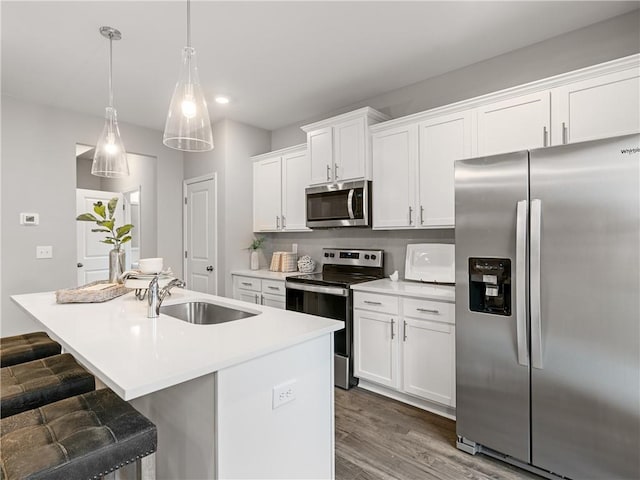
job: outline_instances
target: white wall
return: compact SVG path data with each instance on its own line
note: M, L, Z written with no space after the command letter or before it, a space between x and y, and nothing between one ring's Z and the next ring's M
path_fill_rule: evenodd
M640 52L640 11L636 11L579 29L524 48L520 49L432 78L346 106L338 111L320 112L316 116L273 131L271 148L274 150L306 142L306 136L299 126L366 106L370 106L396 118L500 90ZM531 25L523 25L523 28L535 27L535 22L544 19L532 19Z
M254 127L230 120L223 120L213 124L214 143L215 147L213 151L204 153L185 153L184 178L188 179L216 172L218 187L217 197L218 211L218 295L232 295L232 289L230 271L236 268L249 268L249 253L244 248L250 244L252 237L252 164L248 157L270 150L270 132Z
M32 330L38 325L20 310L8 297L13 294L53 290L74 286L76 282L75 198L76 180L76 143L94 144L104 124L101 116L91 116L30 103L3 96L1 110L3 121L1 127L2 140L1 189L1 297L0 335L4 336ZM182 202L183 154L162 146L162 132L126 124L119 124L127 151L155 156L158 163L157 185L158 219L157 252L181 274L182 241L181 228ZM33 227L19 226L19 212L39 212L41 225ZM36 245L53 245L53 259L35 260Z

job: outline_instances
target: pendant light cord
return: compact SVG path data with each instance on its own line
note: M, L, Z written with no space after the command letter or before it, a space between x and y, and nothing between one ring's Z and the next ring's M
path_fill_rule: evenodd
M112 49L113 33L109 34L109 107L113 108L113 97L112 74Z
M187 47L191 47L191 35L190 16L190 0L187 0Z

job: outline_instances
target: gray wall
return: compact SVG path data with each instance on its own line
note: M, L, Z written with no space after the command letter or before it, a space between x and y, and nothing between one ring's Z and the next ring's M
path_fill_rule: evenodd
M184 178L188 179L216 172L218 188L217 196L218 212L218 295L232 295L232 288L230 272L235 269L249 267L249 254L246 248L252 240L252 164L249 157L269 150L271 132L230 120L223 120L213 125L215 149L206 153L185 153Z
M3 336L32 330L38 326L8 298L13 294L54 290L74 286L76 282L76 231L75 210L76 164L75 144L80 143L92 145L103 127L103 118L91 116L29 103L2 96L2 110L1 221L1 306L0 329ZM128 151L156 156L158 164L157 185L158 218L157 253L181 271L182 236L179 226L182 213L181 190L183 167L183 154L163 147L161 132L126 124L120 124L121 134ZM19 226L19 212L39 212L41 225L33 227ZM53 259L35 260L35 245L53 245Z
M477 63L467 67L371 98L366 99L333 112L319 112L316 116L273 131L271 146L273 150L306 142L306 137L299 126L365 106L370 106L396 118L537 80L640 52L640 11L636 11L588 26L560 36ZM535 28L535 22L543 19L532 19L531 27Z
M91 174L92 160L87 158L77 157L76 162L76 184L77 188L93 190L101 190L102 183L100 177Z

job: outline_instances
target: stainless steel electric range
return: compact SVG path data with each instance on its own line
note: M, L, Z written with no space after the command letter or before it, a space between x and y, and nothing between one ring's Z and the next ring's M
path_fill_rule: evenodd
M304 275L293 276L286 279L286 309L343 321L346 327L334 333L334 359L335 385L345 389L357 384L358 380L353 376L352 352L353 348L353 293L350 287L354 284L384 278L384 252L379 250L323 249L323 263L322 272Z

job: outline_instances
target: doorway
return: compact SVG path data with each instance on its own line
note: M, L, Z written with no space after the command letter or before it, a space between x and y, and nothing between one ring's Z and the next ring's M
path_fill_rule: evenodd
M215 173L186 180L183 185L184 199L184 223L183 227L184 237L184 269L187 286L190 290L217 295L218 273L217 254L217 177Z

